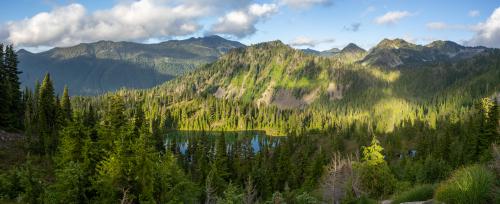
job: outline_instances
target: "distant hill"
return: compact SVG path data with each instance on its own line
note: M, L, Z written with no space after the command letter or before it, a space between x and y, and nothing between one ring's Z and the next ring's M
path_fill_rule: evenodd
M333 48L328 50L320 51L308 48L306 49L301 49L301 51L307 54L318 56L322 56L326 57L337 56L347 54L349 55L354 54L362 54L366 53L366 51L355 44L353 43L349 43L348 45L341 50L337 48Z
M383 67L392 68L406 66L415 66L423 63L436 62L448 62L470 58L486 50L486 47L466 47L450 41L436 41L424 46L412 44L401 39L393 39L395 40L384 39L376 46L370 50L368 54L361 62L365 64L375 65Z
M344 53L364 53L367 51L354 44L355 43L350 43L339 52Z
M25 50L18 51L20 72L22 70L21 79L24 86L34 87L35 80L41 80L44 74L49 72L55 80L56 90L60 91L66 83L72 91L72 94L85 95L92 95L125 87L130 88L145 88L154 86L190 71L201 65L214 61L231 49L246 46L238 42L227 40L218 36L210 36L198 38L191 38L184 40L172 40L155 44L144 44L129 42L121 42L101 41L93 43L83 43L72 47L56 48L40 53L31 53Z
M328 57L336 55L340 53L342 51L337 48L333 48L329 50L320 51L308 48L306 49L301 49L299 50L305 53L305 54L317 56L321 56Z

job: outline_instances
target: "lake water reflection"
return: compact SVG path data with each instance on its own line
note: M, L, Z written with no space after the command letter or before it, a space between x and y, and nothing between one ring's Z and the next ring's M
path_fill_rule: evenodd
M275 147L282 140L287 138L283 136L275 137L277 136L270 136L266 135L264 131L228 131L224 132L220 131L171 131L166 134L165 145L166 147L170 147L174 143L180 151L180 153L185 154L189 147L190 141L204 137L211 143L215 143L217 137L224 136L228 151L230 151L236 143L246 144L248 143L251 145L253 152L258 152L264 147Z

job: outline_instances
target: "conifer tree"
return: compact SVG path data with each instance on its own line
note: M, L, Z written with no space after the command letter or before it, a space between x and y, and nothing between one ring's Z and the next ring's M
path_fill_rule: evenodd
M66 85L65 85L61 102L60 107L61 105L61 111L65 121L71 121L72 119L72 113L71 102L69 96L68 86Z
M5 57L4 66L6 71L6 75L8 86L9 97L11 101L10 102L9 110L11 114L9 120L11 124L12 128L18 129L22 129L22 120L24 112L24 106L22 100L22 94L20 88L19 76L17 76L23 72L18 71L18 64L19 62L13 46L11 45L6 47L5 53Z
M11 99L9 91L10 90L8 82L7 74L7 70L5 66L4 60L4 56L5 57L3 44L0 44L0 128L6 128L9 126L10 110Z
M54 89L52 81L49 74L47 73L40 87L39 93L38 106L38 124L40 141L43 149L46 154L54 151L56 143L56 133L55 135L57 120L56 99L54 93Z

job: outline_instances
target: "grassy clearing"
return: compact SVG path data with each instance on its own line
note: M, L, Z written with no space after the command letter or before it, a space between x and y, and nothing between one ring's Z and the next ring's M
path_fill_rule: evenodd
M475 165L467 167L458 170L446 181L440 184L435 193L436 200L451 204L462 204L475 203L479 204L486 203L493 203L493 193L495 177L486 167L479 165Z
M424 201L432 198L435 187L435 186L430 184L426 184L424 185L420 185L412 188L406 191L396 194L393 199L393 203L396 204L407 202L418 201Z

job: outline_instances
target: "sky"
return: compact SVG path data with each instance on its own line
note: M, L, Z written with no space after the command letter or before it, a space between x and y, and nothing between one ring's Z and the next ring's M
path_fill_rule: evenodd
M309 48L320 50L343 47L352 42L366 49L373 47L384 38L400 38L416 44L426 44L436 40L450 40L468 46L500 47L500 1L496 0L271 0L20 0L12 1L2 1L2 12L0 16L0 42L13 44L18 48L23 48L36 52L56 47L62 47L102 40L121 41L131 41L143 43L154 43L174 39L182 39L216 34L232 40L236 40L248 45L273 40L280 40L296 48Z

